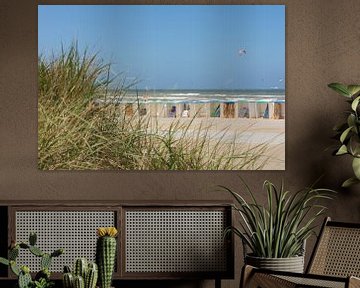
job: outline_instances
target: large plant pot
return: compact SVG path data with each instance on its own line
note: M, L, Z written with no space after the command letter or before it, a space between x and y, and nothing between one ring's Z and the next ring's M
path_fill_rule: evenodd
M286 258L269 258L255 257L250 255L246 255L245 259L245 263L252 266L260 268L273 270L277 271L281 271L294 272L303 273L304 271L304 256L298 256Z

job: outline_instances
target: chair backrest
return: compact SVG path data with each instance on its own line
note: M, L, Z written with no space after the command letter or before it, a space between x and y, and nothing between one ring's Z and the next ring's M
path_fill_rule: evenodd
M351 223L333 222L330 218L326 218L322 228L312 256L311 257L307 271L307 273L322 275L337 276L353 276L360 277L360 224Z

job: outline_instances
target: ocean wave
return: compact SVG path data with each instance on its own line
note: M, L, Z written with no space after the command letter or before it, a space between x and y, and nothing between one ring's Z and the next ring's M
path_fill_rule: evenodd
M198 96L202 94L199 93L172 93L168 95L175 96Z

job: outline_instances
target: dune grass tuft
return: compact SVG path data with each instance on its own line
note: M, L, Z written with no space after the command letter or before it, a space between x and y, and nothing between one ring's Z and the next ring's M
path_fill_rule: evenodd
M38 79L39 83L38 102L38 168L44 170L71 169L89 169L93 170L104 169L135 170L222 170L261 169L268 159L264 155L268 148L267 144L261 144L250 147L238 144L236 140L230 141L223 141L227 132L226 129L214 140L209 132L210 127L205 124L194 126L193 119L185 123L178 119L174 121L165 130L158 124L156 119L148 116L139 116L138 112L131 116L127 116L122 106L106 100L115 98L119 101L126 93L127 89L131 86L121 76L114 79L110 78L110 64L102 62L97 54L90 54L86 51L80 51L75 43L68 48L62 48L60 54L49 57L40 56L38 62Z

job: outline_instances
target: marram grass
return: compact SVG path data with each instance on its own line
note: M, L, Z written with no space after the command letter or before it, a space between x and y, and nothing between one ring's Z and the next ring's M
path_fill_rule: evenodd
M222 170L261 169L267 162L266 152L268 148L268 144L260 144L251 147L236 143L236 138L230 144L222 141L227 132L226 128L217 139L212 139L209 132L209 127L202 125L194 127L193 120L186 124L176 119L165 132L159 128L158 122L150 117L132 116L125 116L124 110L118 106L111 104L95 105L97 100L112 97L121 98L130 86L124 81L125 77L110 78L110 65L101 61L97 54L90 55L87 51L81 53L75 43L66 49L62 48L60 54L49 57L40 56L38 62L38 168L44 170L94 170L107 169L130 170Z

